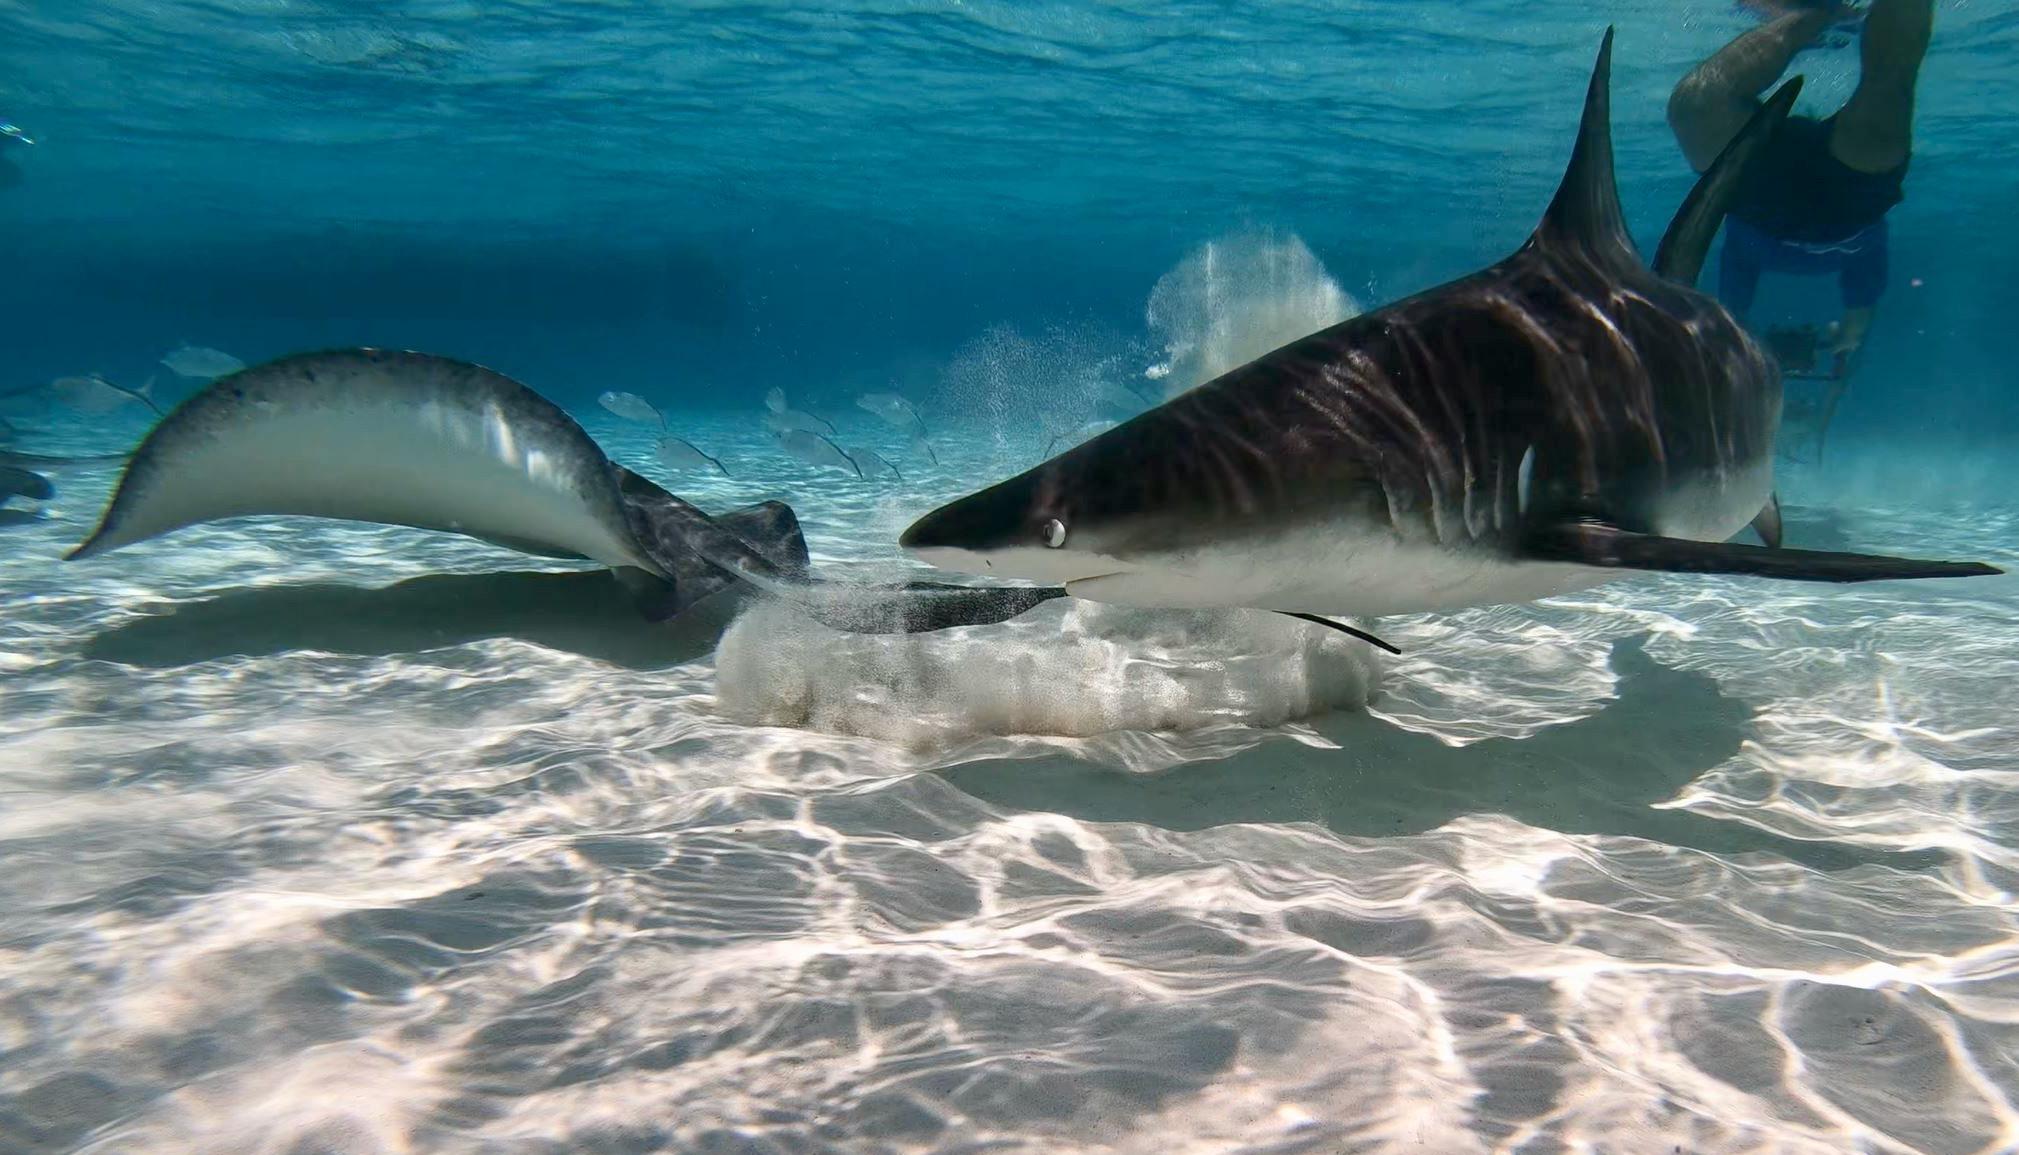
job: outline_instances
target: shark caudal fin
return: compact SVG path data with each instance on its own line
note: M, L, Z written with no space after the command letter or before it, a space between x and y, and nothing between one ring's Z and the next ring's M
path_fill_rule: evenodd
M680 614L697 602L737 583L737 578L676 545L679 528L655 538L655 559L672 571L665 577L632 567L618 567L611 572L631 597L634 607L649 621L664 621ZM809 566L809 553L795 514L788 505L773 500L722 513L715 522L782 570L801 573ZM637 501L640 516L654 517L646 494L633 483L626 488L627 500Z
M734 583L773 575L781 580L803 579L810 557L796 515L784 502L764 502L712 517L646 478L621 466L613 466L627 520L644 555L658 568L656 573L637 568L614 570L641 613L651 620L664 620Z
M1614 177L1614 156L1610 133L1609 80L1614 30L1608 26L1590 80L1576 141L1564 177L1530 243L1560 249L1579 249L1606 261L1639 263L1639 255L1627 231Z
M1781 86L1755 112L1719 154L1685 198L1658 245L1652 268L1659 275L1686 285L1695 286L1710 248L1751 162L1767 145L1786 118L1803 85L1802 77L1794 77Z
M1884 580L1989 576L2005 572L1983 563L1923 560L1884 556L1774 548L1643 535L1598 522L1582 521L1543 527L1526 537L1522 553L1526 558L1602 567L1664 572L1752 575L1787 580L1846 583Z

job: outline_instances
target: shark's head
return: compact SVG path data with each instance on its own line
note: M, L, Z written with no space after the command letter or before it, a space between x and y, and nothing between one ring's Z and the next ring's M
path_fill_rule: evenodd
M1069 454L939 508L918 520L900 537L900 545L915 556L938 567L970 573L1054 583L1069 583L1131 568L1123 547L1137 512L1117 507L1112 490L1101 500L1102 491L1077 483L1086 458Z
M1099 601L1178 607L1269 605L1345 550L1390 534L1383 527L1388 507L1380 487L1350 456L1316 444L1277 445L1274 457L1255 451L1264 441L1238 415L1200 412L1207 398L1196 393L1164 405L1009 480L968 495L926 515L904 531L899 544L914 556L935 566L967 573L1066 585L1073 595ZM1314 518L1328 522L1323 532L1306 532ZM1305 556L1315 549L1327 558Z

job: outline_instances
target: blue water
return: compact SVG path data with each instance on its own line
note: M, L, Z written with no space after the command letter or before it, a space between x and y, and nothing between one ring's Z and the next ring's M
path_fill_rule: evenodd
M70 9L9 5L0 101L45 140L8 209L10 366L30 379L90 368L143 375L153 352L185 338L256 356L361 340L471 354L556 393L591 394L602 375L646 375L702 404L729 405L753 378L825 383L913 351L939 356L991 322L1068 315L1133 327L1146 286L1196 242L1244 222L1287 228L1304 238L1357 297L1388 300L1466 270L1522 240L1559 174L1598 30L1619 24L1615 119L1624 202L1647 249L1689 183L1661 117L1668 86L1746 20L1716 1L1541 14L1525 3L1282 4L1256 16L1218 5L891 4L804 15L740 3L620 13L595 6L418 4L358 13L341 5L97 4ZM1871 356L1874 375L1939 365L1940 389L1900 390L1913 404L1881 408L1869 390L1844 414L1847 428L1890 428L1898 419L2007 437L2015 417L1995 335L2010 312L2007 221L2019 84L2009 67L2019 31L2005 5L1945 4L1923 82L1909 203L1893 215L1900 278L1923 277L1922 290L1896 293ZM1843 51L1804 57L1809 107L1826 110L1847 97L1855 58Z
M207 524L88 563L62 564L112 492L114 465L56 469L57 497L0 532L0 1152L1778 1152L2019 1150L2019 755L2008 709L2019 680L2016 579L1838 588L1652 576L1549 602L1382 623L1401 660L1277 619L1056 604L1004 626L906 639L841 637L762 604L647 628L591 574L441 534L296 519ZM759 4L135 2L0 5L0 115L31 130L0 207L0 387L20 451L117 452L150 426L140 406L85 413L35 389L81 372L187 394L158 359L186 341L255 362L305 349L372 343L476 359L565 404L611 454L712 510L777 497L799 509L817 564L842 575L900 574L895 535L933 505L1037 461L1048 438L1105 415L1094 380L1133 380L1171 355L1159 301L1187 323L1306 328L1466 273L1520 244L1558 180L1600 31L1617 24L1613 127L1628 223L1648 253L1691 181L1662 117L1669 86L1751 18L1723 3L867 3L821 10ZM1783 462L1791 543L2013 562L2015 284L2019 9L1961 0L1939 4L1887 300L1823 462ZM860 480L783 457L758 423L770 387L898 464L906 480ZM654 462L651 431L596 406L611 388L645 395L735 476L682 473ZM895 388L939 429L937 466L852 401ZM1855 82L1854 52L1805 54L1805 111L1834 109ZM1775 282L1762 319L1830 320L1830 286Z

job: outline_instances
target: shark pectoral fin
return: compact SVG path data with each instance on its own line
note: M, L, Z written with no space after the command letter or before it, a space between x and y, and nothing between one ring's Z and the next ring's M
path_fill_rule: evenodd
M1314 614L1286 611L1274 611L1282 615L1314 624L1340 632L1365 642L1389 653L1400 656L1402 652L1395 646L1369 633L1328 618Z
M1777 494L1770 494L1767 502L1752 522L1751 526L1767 547L1777 549L1781 547L1783 539L1783 524Z
M676 582L635 567L615 567L610 573L629 595L633 605L646 620L654 623L669 620L689 607L682 599L680 587Z
M1772 548L1731 543L1716 543L1638 534L1598 522L1584 521L1545 526L1526 536L1522 553L1531 560L1564 562L1597 567L1666 572L1737 574L1798 581L1843 582L1997 575L2005 571L1982 563L1922 560L1884 556Z
M1787 116L1803 85L1801 76L1786 82L1761 104L1710 165L1682 203L1658 245L1652 268L1658 275L1686 285L1695 286L1712 244L1753 158L1768 145L1774 133Z

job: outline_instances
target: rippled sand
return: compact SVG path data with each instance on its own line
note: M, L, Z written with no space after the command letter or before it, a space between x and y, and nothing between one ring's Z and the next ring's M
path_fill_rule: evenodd
M0 1152L246 1152L1677 1152L1994 1151L2018 1144L2019 770L2009 713L2019 687L2019 579L1828 588L1651 576L1541 606L1381 623L1405 659L1277 619L1052 605L1008 626L909 639L840 639L773 607L714 606L672 629L642 626L607 579L438 534L280 519L202 527L84 564L55 561L87 531L112 480L103 467L60 470L52 518L0 526ZM778 459L752 430L686 426L737 479L666 479L710 508L786 494L800 510L820 565L870 577L897 572L891 540L915 512L1016 461L981 440L938 472L887 446L912 484L864 483ZM1793 542L2011 560L2012 510L1818 509L1793 488ZM622 460L642 461L642 435L591 422Z

